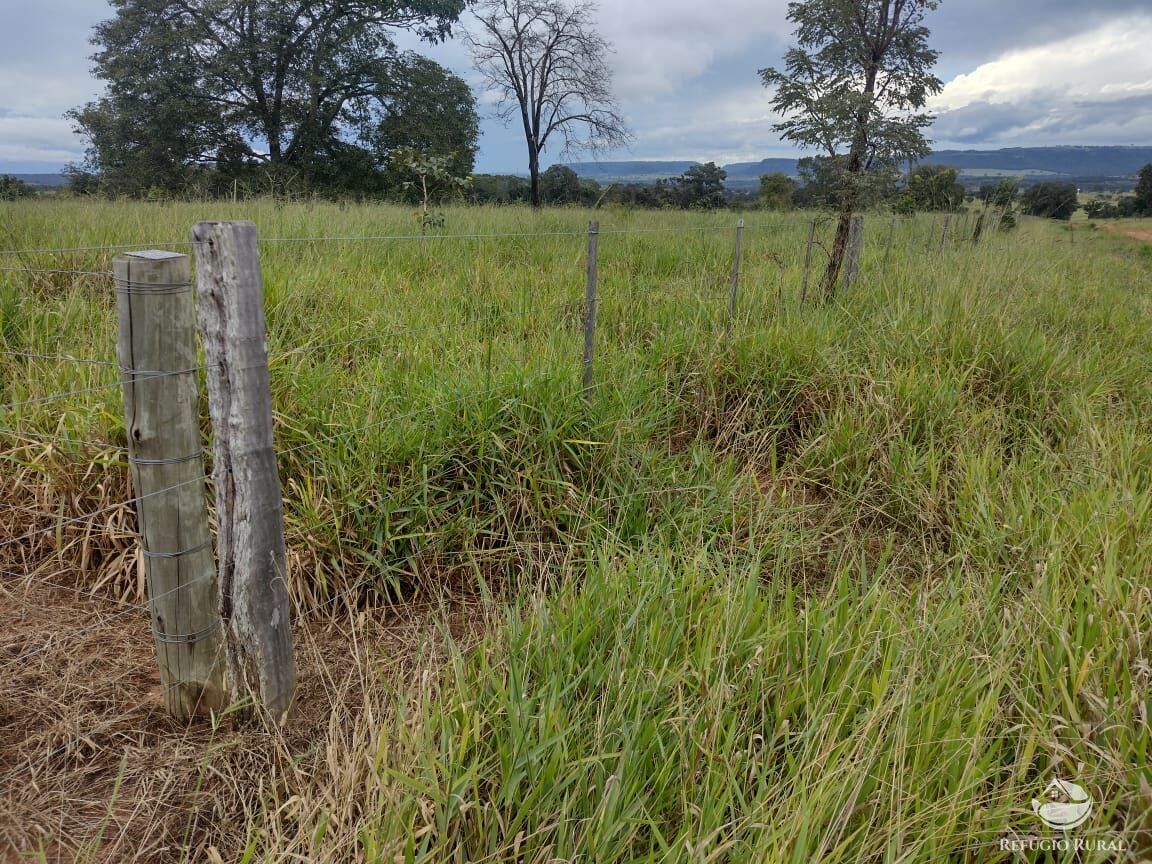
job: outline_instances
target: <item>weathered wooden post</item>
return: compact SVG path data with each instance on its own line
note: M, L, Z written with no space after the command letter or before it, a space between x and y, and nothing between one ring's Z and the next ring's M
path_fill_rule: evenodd
M940 251L943 252L948 235L951 221L953 215L949 213L944 216L943 228L940 240Z
M802 308L806 300L808 290L812 256L817 221L814 217L810 222L805 256L802 289L800 299L800 305Z
M151 622L165 707L172 716L184 722L199 714L224 710L229 704L222 633L216 599L216 573L206 499L199 417L199 369L195 337L196 313L188 255L160 251L138 251L116 257L113 263L119 322L118 358L121 369L129 460L149 596Z
M743 236L745 225L744 219L740 219L737 224L736 231L735 244L728 313L727 334L730 335L733 327L736 313L742 256Z
M220 596L229 665L238 698L254 697L276 721L282 720L291 708L296 678L285 562L282 500L273 442L271 395L266 343L263 285L257 249L257 227L249 222L199 222L192 229L197 269L198 312L208 372L209 409L214 433L214 476L217 502Z
M852 217L847 247L847 260L842 279L842 287L846 290L853 285L858 275L863 243L863 216L857 215Z
M893 215L890 222L890 228L883 261L882 269L886 271L888 266L893 245L895 228L896 228L897 217Z
M971 238L973 243L979 243L983 233L986 215L986 212L981 212L977 216L973 233Z
M583 380L585 395L589 393L593 385L593 367L596 323L597 317L597 286L599 222L594 220L589 223L584 325Z

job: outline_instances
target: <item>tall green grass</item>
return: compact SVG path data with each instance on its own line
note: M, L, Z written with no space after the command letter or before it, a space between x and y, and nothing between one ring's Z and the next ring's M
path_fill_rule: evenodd
M433 681L394 692L384 716L354 716L356 748L330 756L358 779L355 808L303 786L292 809L273 796L245 828L244 843L260 857L384 861L1008 861L1001 837L1050 833L1029 807L1054 775L1083 781L1098 804L1082 835L1123 837L1133 861L1152 847L1149 744L1152 530L1152 260L1130 241L1029 220L1015 234L941 244L938 220L900 220L886 267L887 218L871 218L860 281L833 304L798 306L807 216L750 213L737 321L726 335L733 216L604 212L595 389L579 389L585 211L448 210L447 233L551 236L388 241L272 239L412 234L416 221L400 209L320 205L35 204L0 208L7 245L35 248L181 239L196 218L255 218L262 232L274 394L296 600L302 609L375 591L399 601L451 589L511 601L502 626ZM107 357L114 343L111 283L91 276L0 273L3 350ZM124 436L115 389L5 413L10 463L28 466L17 432L117 442ZM100 367L4 357L4 403L116 380ZM48 489L72 489L92 449L65 443L36 469ZM21 255L26 266L106 270L107 252Z

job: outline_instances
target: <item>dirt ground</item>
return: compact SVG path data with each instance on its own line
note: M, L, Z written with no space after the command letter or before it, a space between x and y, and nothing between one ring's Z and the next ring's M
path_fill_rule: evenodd
M1152 243L1152 229L1128 228L1118 225L1110 224L1099 226L1101 230L1122 235L1127 237L1145 242Z
M353 613L355 620L329 618L296 626L299 688L296 713L281 734L200 722L188 727L177 725L164 714L154 654L145 614L110 602L0 577L0 861L159 862L181 860L232 860L228 850L236 850L245 797L260 800L259 780L277 774L276 759L320 771L334 707L346 713L365 700L360 683L382 678L398 685L428 677L447 653L448 643L466 644L480 637L484 613L459 601Z

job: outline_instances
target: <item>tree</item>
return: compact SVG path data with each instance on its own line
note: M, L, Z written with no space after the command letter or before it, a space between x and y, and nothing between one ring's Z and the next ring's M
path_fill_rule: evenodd
M468 176L474 167L479 135L479 123L474 96L466 81L425 57L412 53L406 53L400 57L400 65L383 94L388 110L372 133L372 146L379 160L387 160L391 152L398 148L416 149L428 155L450 157L448 168L455 176Z
M675 181L675 195L678 205L684 209L699 209L706 210L723 208L726 204L724 181L728 175L712 161L708 164L691 167Z
M1018 191L1018 181L1006 178L994 184L983 184L980 188L977 197L984 201L986 206L1007 211L1015 202Z
M34 188L29 184L22 180L12 175L0 175L0 200L7 201L13 201L23 198L34 197L36 193Z
M517 115L522 123L528 154L532 206L541 207L540 159L554 135L562 139L564 154L583 149L596 151L622 145L631 139L624 120L617 108L611 90L611 71L607 61L611 46L594 30L595 5L579 0L480 0L475 11L480 27L466 37L474 63L490 91L497 95L497 116L508 122Z
M1025 191L1020 197L1021 209L1025 214L1066 221L1079 209L1078 190L1075 185L1050 182L1036 184Z
M797 170L803 185L792 198L796 206L804 208L817 207L839 211L844 204L845 190L842 181L844 174L844 157L811 156L798 159ZM855 204L853 209L865 209L889 200L897 196L900 173L895 162L888 160L878 160L861 175L854 185Z
M788 175L781 173L770 173L764 175L760 178L759 197L762 206L766 209L776 211L785 211L792 209L792 197L796 186Z
M954 211L964 203L965 189L957 180L959 170L941 165L920 165L912 171L904 195L906 209L911 212L926 211Z
M804 149L820 148L838 169L838 226L822 285L825 298L833 298L845 256L853 213L861 197L862 182L874 164L920 158L930 152L923 132L934 118L923 110L929 96L941 92L943 84L931 71L939 54L928 46L929 31L923 24L925 13L938 7L938 0L799 0L788 5L788 19L795 24L796 46L787 52L783 70L768 68L759 71L764 85L775 90L771 104L786 119L775 127L783 137Z
M465 0L305 0L290 4L269 0L112 0L115 16L95 27L95 74L108 84L103 97L69 113L89 142L88 164L130 185L159 184L169 189L180 185L190 166L205 165L235 173L258 166L263 173L311 178L326 163L362 164L373 161L371 143L397 112L439 99L450 76L427 61L398 51L391 36L399 29L413 30L430 42L445 38L465 7ZM464 155L473 146L467 122L458 125L453 149ZM462 85L448 84L457 99Z
M1139 173L1135 193L1138 212L1144 215L1152 215L1152 162L1142 168Z
M541 175L541 197L550 204L569 204L580 203L582 199L582 189L579 177L574 170L569 167L557 164L550 167Z

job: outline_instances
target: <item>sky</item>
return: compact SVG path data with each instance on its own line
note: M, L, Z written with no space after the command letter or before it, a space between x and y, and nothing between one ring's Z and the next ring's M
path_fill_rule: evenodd
M1152 144L1152 6L1148 0L945 0L928 17L933 46L942 54L936 71L946 86L930 105L939 117L930 133L936 149L987 149L1016 146ZM614 90L635 138L629 149L598 155L599 159L694 160L727 163L798 154L772 130L770 95L760 84L757 69L780 64L791 34L783 0L600 0L598 17L602 34L613 43ZM83 145L62 113L97 96L103 88L90 74L90 28L111 13L106 0L0 0L0 172L54 171L83 157ZM465 77L476 91L484 118L477 172L524 172L526 159L522 135L491 117L491 106L459 40L430 47L403 33L399 44L422 52ZM546 161L566 161L565 153L549 152Z

